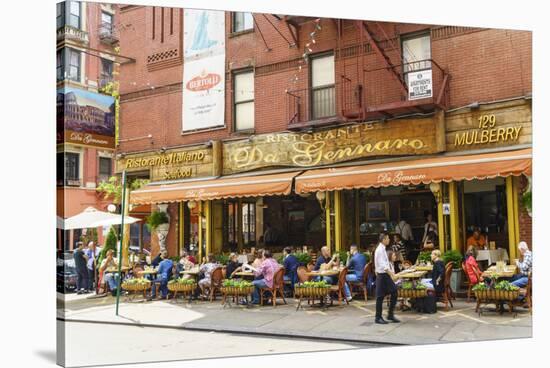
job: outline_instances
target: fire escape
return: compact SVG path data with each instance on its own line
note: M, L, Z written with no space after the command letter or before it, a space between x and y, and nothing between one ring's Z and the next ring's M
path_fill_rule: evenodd
M337 32L337 44L334 51L336 76L335 84L321 88L315 88L310 85L306 88L287 91L287 113L289 129L298 129L357 121L364 121L386 119L418 113L427 114L439 109L445 110L448 106L450 75L434 59L403 61L401 48L396 39L389 37L382 26L377 22L342 20L334 19ZM300 26L311 19L287 16L282 19L293 32L293 40L299 45ZM357 35L355 40L343 47L344 22L354 22L353 29L346 23L348 32L354 29Z

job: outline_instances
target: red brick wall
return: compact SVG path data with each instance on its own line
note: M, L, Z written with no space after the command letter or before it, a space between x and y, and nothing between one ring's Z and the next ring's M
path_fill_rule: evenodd
M120 151L129 152L203 142L212 139L223 139L237 135L232 132L231 71L250 66L255 66L255 132L260 133L286 130L288 121L286 107L286 90L308 88L308 64L291 63L286 67L274 64L299 59L314 27L312 22L304 24L299 31L299 47L291 47L261 14L255 14L257 31L236 36L229 35L231 25L230 12L226 13L227 36L226 41L226 129L182 135L182 101L181 84L183 76L182 52L183 9L135 6L121 9L119 20L124 27L120 34L121 55L136 58L136 62L123 65L121 71L121 139L141 138L151 134L153 139L139 139L120 143ZM462 106L475 101L489 101L519 96L531 92L531 33L524 31L466 29L460 27L441 28L437 26L390 23L380 23L381 27L390 38L397 37L394 44L400 47L399 36L411 32L432 29L432 58L451 74L450 91L450 107ZM375 104L390 101L400 101L400 92L395 82L387 72L369 73L364 85L368 104ZM337 48L336 23L330 19L321 19L321 30L317 32L316 42L312 47L314 53ZM360 57L354 55L336 59L336 75L344 74L356 82L360 68ZM340 47L345 48L359 43L358 31L353 22L345 21ZM176 49L180 56L164 61L165 65L148 71L147 56ZM371 50L364 55L364 65L367 70L383 67L379 56ZM293 42L289 31L283 23L268 15L268 19L276 26L287 40ZM400 51L392 51L390 46L386 52L394 63L399 64ZM371 28L376 38L383 38L382 32L372 23ZM155 15L155 37L153 40L153 8ZM278 67L273 72L266 71L268 65ZM164 15L164 29L160 28L162 12ZM265 44L258 30L260 29L265 39ZM302 70L298 72L298 65L302 65ZM297 74L298 82L292 81Z

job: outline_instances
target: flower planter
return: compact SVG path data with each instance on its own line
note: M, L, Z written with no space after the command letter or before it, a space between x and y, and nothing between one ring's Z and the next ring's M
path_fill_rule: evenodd
M512 301L518 299L520 290L509 291L505 290L488 289L486 290L477 290L473 292L475 296L478 301Z
M410 299L418 298L422 298L427 296L427 289L398 289L398 297L401 298L412 298Z
M221 287L221 290L222 294L229 296L247 296L253 293L254 290L254 286L241 287L229 286L224 286L226 287Z
M141 283L133 283L123 282L121 287L125 290L130 291L135 291L133 292L139 291L143 291L147 290L151 288L151 282Z
M315 298L319 298L324 297L329 294L330 288L326 287L295 287L295 295L298 297Z
M174 292L179 292L188 293L194 291L197 285L196 283L189 284L185 284L176 282L172 283L168 283L168 290Z

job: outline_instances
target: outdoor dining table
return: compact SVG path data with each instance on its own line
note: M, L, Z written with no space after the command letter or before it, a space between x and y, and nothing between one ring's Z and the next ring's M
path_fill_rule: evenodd
M417 265L413 267L414 270L419 271L423 271L432 272L433 270L433 265Z
M196 278L199 274L200 273L199 269L192 269L190 270L186 270L180 271L180 274L185 275L190 275Z
M497 267L495 266L491 266L481 274L483 277L494 278L510 278L514 276L516 274L517 270L517 266L515 265L504 265L504 270L500 271L497 271Z
M311 278L312 277L321 276L319 277L328 276L337 276L342 271L339 269L329 269L329 270L309 271L305 273L305 275Z
M424 269L420 270L416 267L415 268L404 270L400 272L395 275L398 279L407 279L416 280L424 277L428 272L429 271Z
M117 273L118 271L118 267L109 267L105 269L105 273ZM127 266L122 266L121 268L121 272L123 273L128 271L130 268Z
M246 271L241 271L233 273L233 276L237 276L245 278L254 278L255 276L254 272ZM227 276L229 276L228 274Z

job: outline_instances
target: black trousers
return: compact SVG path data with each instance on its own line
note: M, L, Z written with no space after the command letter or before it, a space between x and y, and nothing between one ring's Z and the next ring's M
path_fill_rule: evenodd
M393 316L396 303L397 303L397 288L395 284L391 278L389 274L383 273L378 273L376 276L376 318L381 318L382 314L383 302L386 295L390 294L390 304L388 314L388 316Z
M82 269L77 269L77 290L81 290L88 289L88 281L89 277L88 270L86 267Z
M88 271L88 284L87 289L91 291L95 290L94 289L95 275L95 271L93 270L87 269Z

